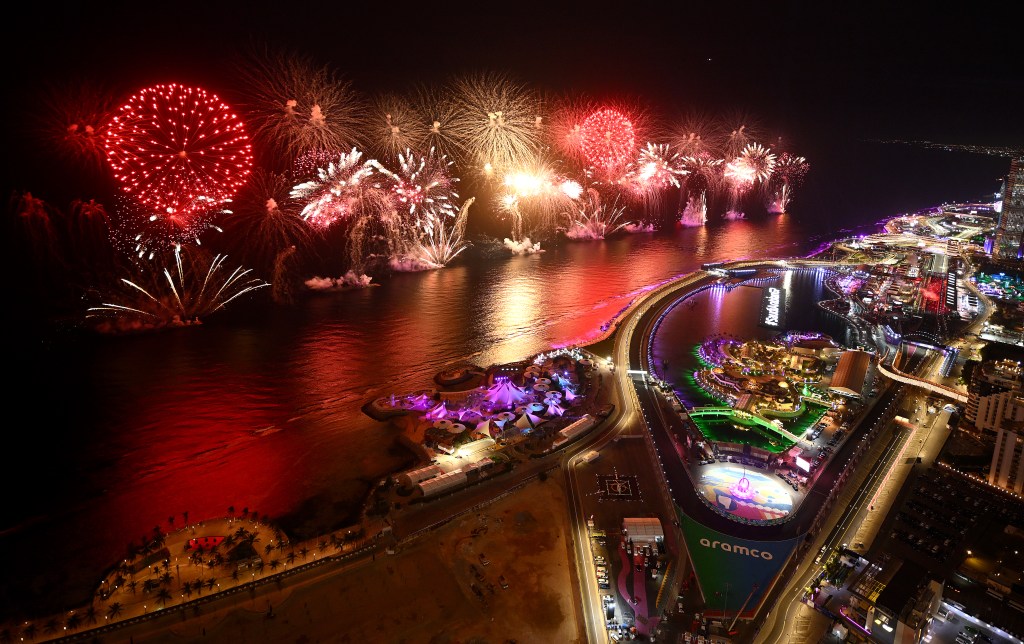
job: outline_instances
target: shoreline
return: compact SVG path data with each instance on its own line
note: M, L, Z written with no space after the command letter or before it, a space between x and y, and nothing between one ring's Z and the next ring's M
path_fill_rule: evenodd
M617 320L640 302L652 296L662 287L688 278L701 271L698 269L672 278L655 285L641 293L617 314L613 321L595 338L579 347L587 350L595 346L601 346L614 336L618 328ZM362 482L366 485L364 501L352 501L351 508L343 518L339 518L334 522L335 526L345 526L349 517L364 515L366 503L372 495L375 485L366 481ZM295 525L301 525L309 523L311 517L317 513L309 508L300 507L282 518L280 522ZM401 448L409 451L412 456L423 458L422 446L416 444L402 431L395 438L396 442ZM764 258L757 260L737 260L737 262L728 262L729 265L738 264L781 261L777 258ZM839 237L822 246L825 250L836 243L849 237ZM882 227L888 222L901 216L897 215L875 224L875 228ZM384 422L392 422L405 412L397 412L387 418ZM822 254L823 248L806 255L807 259ZM386 479L401 469L382 476L378 481Z

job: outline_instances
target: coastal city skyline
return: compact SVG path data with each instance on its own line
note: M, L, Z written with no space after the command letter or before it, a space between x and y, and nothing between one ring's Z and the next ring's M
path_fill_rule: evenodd
M28 6L28 28L6 40L13 96L6 106L9 292L23 314L23 337L14 346L12 398L26 407L7 447L22 463L3 479L11 494L0 529L0 641L383 641L939 642L1021 644L1024 632L1024 146L1024 82L1011 50L1012 24L981 4L937 11L779 5L598 10L322 7L291 15L269 4L178 5L174 10L72 3L58 11Z

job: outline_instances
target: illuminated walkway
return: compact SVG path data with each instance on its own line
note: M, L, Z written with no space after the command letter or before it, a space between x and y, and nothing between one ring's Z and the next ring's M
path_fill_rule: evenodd
M959 390L939 384L929 380L917 377L904 373L894 366L890 369L885 366L883 361L879 361L878 366L879 372L891 379L895 381L925 389L934 393L957 401L962 403L966 403L968 399L968 394Z

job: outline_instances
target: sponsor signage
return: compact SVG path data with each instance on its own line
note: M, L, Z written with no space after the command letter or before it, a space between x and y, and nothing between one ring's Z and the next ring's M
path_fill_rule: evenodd
M745 616L752 616L800 541L800 537L781 541L758 541L739 538L714 530L681 512L680 517L687 548L706 607L706 614L733 616L739 611ZM738 531L757 532L757 527L736 525Z
M776 286L769 286L762 289L760 316L760 321L761 325L774 328L779 328L785 326L786 298L786 294L784 290Z

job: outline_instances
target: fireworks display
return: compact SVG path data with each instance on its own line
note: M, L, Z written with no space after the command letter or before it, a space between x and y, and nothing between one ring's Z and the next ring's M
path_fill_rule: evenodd
M368 127L374 147L387 157L392 158L406 150L420 150L427 133L427 129L421 118L405 98L395 95L386 95L375 99Z
M231 212L225 216L222 223L225 228L233 231L233 237L244 247L239 249L263 268L275 263L279 253L288 248L305 249L312 243L311 228L299 214L300 206L290 197L291 183L286 175L257 169L239 194Z
M804 157L793 155L785 151L778 157L770 183L768 205L768 211L772 213L785 213L791 199L793 189L801 184L809 169L809 164Z
M169 84L146 88L132 96L111 121L104 145L107 158L123 190L156 215L181 221L210 211L231 199L250 174L253 164L251 145L242 120L215 95L198 88Z
M332 156L359 145L364 135L363 102L353 89L351 83L338 77L329 67L316 65L310 58L285 53L264 51L253 54L236 67L248 97L246 116L256 140L264 148L278 152L289 162L310 151L322 151Z
M398 155L398 172L393 172L375 160L367 162L382 175L390 179L389 192L394 203L394 208L407 214L415 226L428 236L433 235L435 227L445 218L454 218L458 210L456 203L459 195L453 191L458 179L449 174L452 162L432 149L425 155L419 155L407 148L403 153Z
M50 147L61 155L88 166L101 167L106 159L104 146L107 128L117 107L108 91L82 84L63 87L54 86L48 87L42 101L42 109L37 116L41 137Z
M571 239L600 239L626 228L654 230L662 226L666 198L679 200L671 216L687 227L706 224L712 207L717 217L740 218L755 192L768 212L784 213L809 168L806 159L787 152L777 156L759 140L746 115L729 117L729 128L718 119L700 115L653 127L643 106L600 102L581 95L541 99L541 93L498 72L467 75L440 86L420 85L407 95L386 92L367 102L332 71L301 56L262 51L236 67L245 119L206 89L171 83L150 86L119 102L89 89L52 93L40 116L39 135L50 149L86 165L105 159L120 189L110 213L96 199L78 199L63 220L69 234L56 235L46 203L24 192L16 208L29 251L65 267L56 237L68 238L82 256L97 257L96 265L116 266L95 255L114 248L130 255L140 278L123 281L137 305L114 299L92 312L157 318L218 309L191 295L184 253L199 252L199 246L223 245L275 278L274 299L287 302L309 260L333 256L358 275L381 266L396 271L433 269L447 265L469 247L467 227L470 198L461 206L457 186L469 176L468 190L482 190L495 207L485 210L511 222L511 238L504 244L514 253L540 252L540 242L560 233ZM205 265L207 281L221 272L222 254ZM155 262L177 266L157 273L144 267ZM218 293L234 293L235 277ZM660 140L644 138L654 131L669 133ZM205 235L209 231L228 232L221 237Z
M196 323L202 318L219 310L235 299L249 292L268 286L266 282L253 277L250 270L240 267L230 270L225 266L226 256L219 255L209 258L199 253L187 254L178 246L174 252L172 265L161 269L152 267L139 268L134 276L120 279L120 288L104 296L102 303L88 310L88 317L106 320L106 326L122 330L141 328L153 328Z
M764 183L768 181L774 171L776 162L776 158L769 148L757 143L750 143L745 146L741 152L739 159L744 169L743 174L749 173L752 178L753 182Z
M562 211L571 207L572 202L580 197L584 188L574 180L558 175L553 168L539 161L505 175L504 182L505 191L499 199L499 206L512 217L512 240L517 241L522 240L524 224L531 228L543 228L552 229Z
M581 126L580 135L582 151L588 162L606 177L615 176L632 160L636 151L636 134L632 121L619 111L612 109L603 109L593 113L584 120Z
M522 166L530 161L536 153L540 140L541 131L538 127L539 103L535 93L524 85L513 82L501 74L489 73L464 78L457 81L454 88L453 107L456 115L453 121L452 136L465 151L466 158L484 173L502 175L508 170Z
M327 228L339 220L351 217L358 208L364 181L372 177L374 173L373 167L363 160L363 153L354 148L349 153L340 155L323 168L318 168L316 179L301 183L293 187L289 196L305 203L300 215L310 224L318 228Z

